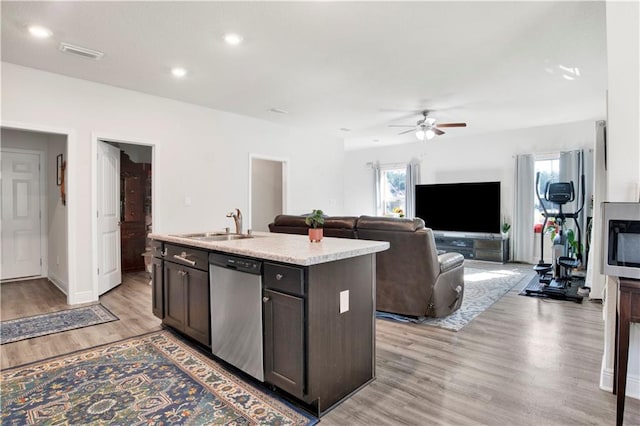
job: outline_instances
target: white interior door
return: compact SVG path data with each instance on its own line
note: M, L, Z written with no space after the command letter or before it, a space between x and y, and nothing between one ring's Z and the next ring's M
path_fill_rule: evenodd
M42 275L41 247L41 214L40 155L32 153L22 153L3 151L1 163L2 177L2 206L1 210L2 228L1 238L2 244L1 279L11 279Z
M121 266L120 229L120 149L99 140L98 145L97 172L98 226L98 290L100 296L120 284L122 280Z

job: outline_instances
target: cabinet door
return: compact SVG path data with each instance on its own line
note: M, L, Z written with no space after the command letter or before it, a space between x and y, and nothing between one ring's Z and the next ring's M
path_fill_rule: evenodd
M152 260L152 311L155 316L161 319L164 319L164 298L163 296L164 292L163 279L163 259L153 257Z
M185 280L182 278L186 275L185 267L165 261L163 278L164 282L164 323L180 331L184 331L185 313L186 304L185 295Z
M302 397L305 389L304 384L305 349L304 340L305 333L304 310L304 298L293 296L270 290L265 290L263 299L264 305L264 328L265 338L264 345L265 381L270 383L295 396Z
M184 268L186 272L184 276L186 295L185 294L186 306L184 332L201 343L207 346L211 345L210 321L209 308L210 303L208 273L192 268Z

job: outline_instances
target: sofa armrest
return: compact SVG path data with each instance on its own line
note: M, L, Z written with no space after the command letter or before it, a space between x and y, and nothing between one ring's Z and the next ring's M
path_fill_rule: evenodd
M446 272L455 268L463 264L464 258L462 254L457 253L453 252L448 252L450 253L445 253L438 256L438 260L440 267L440 273Z

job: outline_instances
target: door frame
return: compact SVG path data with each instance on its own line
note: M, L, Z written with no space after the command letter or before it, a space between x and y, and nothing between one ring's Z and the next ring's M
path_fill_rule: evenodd
M77 303L81 303L85 300L78 300L76 293L78 289L76 255L77 251L76 228L68 224L77 223L77 202L80 198L78 186L79 179L78 168L74 166L77 162L76 149L77 151L77 138L76 131L73 129L27 123L2 120L0 123L0 127L10 129L32 131L62 135L66 137L67 164L71 164L71 167L65 170L67 177L65 181L67 197L69 201L66 206L67 210L67 258L68 280L67 303L71 305Z
M93 266L91 274L92 278L92 286L93 300L99 300L98 250L98 222L97 218L98 198L98 181L97 177L98 161L98 142L110 142L134 145L139 145L151 147L152 186L151 190L152 206L153 230L157 229L156 204L156 184L157 180L156 159L156 144L151 142L125 136L92 132L91 137L91 155L92 159L91 178L91 224L92 246L92 262ZM121 257L117 260L121 262Z
M261 154L249 153L248 160L249 164L248 169L248 218L247 229L251 229L252 225L252 168L252 161L255 159L273 161L281 163L282 167L282 213L287 214L289 191L288 179L289 173L289 159L287 158L264 155Z
M48 237L47 230L48 226L47 201L47 190L45 177L47 176L46 152L39 150L33 150L17 148L0 148L0 153L12 153L37 155L39 160L39 170L40 174L39 179L40 191L39 189L40 209L40 242L41 260L40 277L48 277ZM16 281L33 279L33 276L23 278L18 278L10 281ZM58 284L51 280L50 281L58 287Z

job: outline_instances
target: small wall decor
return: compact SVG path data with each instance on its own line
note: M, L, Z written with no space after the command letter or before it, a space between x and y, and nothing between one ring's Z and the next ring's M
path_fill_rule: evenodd
M62 205L66 205L66 198L65 183L65 179L66 161L63 161L60 170L60 174L61 178L60 181L60 185L61 199Z
M63 154L58 154L56 160L56 170L57 186L61 186L63 181L63 162L64 162L63 158Z

